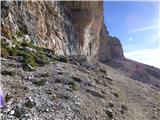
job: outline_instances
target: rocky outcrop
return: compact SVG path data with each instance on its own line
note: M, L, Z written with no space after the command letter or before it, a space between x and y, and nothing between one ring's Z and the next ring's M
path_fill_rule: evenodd
M32 42L38 46L45 47L53 50L58 54L65 54L69 53L69 49L72 48L72 50L73 54L75 51L72 47L74 46L68 42L71 42L74 38L74 31L72 26L71 28L71 24L67 19L60 8L60 3L58 2L51 2L53 1L47 2L40 1L36 2L30 2L32 1L27 2L15 1L13 2L2 2L2 20L1 24L2 28L1 27L2 36L4 36L10 39L14 36L20 37L21 33L27 35L29 35L29 37L32 41ZM68 31L66 31L66 28L68 28ZM67 32L71 33L69 34L69 36ZM67 37L70 36L70 38Z
M102 24L103 18L103 2L80 2L82 1L76 2L64 2L46 1L42 1L34 2L30 1L26 2L22 1L16 1L10 2L2 1L2 14L1 31L2 35L10 39L14 36L20 37L21 33L29 36L33 43L39 46L51 49L56 52L54 53L65 55L82 54L87 56L88 60L92 59L97 60L97 54L99 43L100 32Z
M99 49L99 54L98 52L99 57L99 61L102 62L107 62L115 60L124 60L124 56L122 46L119 39L115 37L110 36L109 33L106 28L105 24L103 24L100 34Z
M13 37L19 39L23 39L25 35L26 37L32 41L35 45L51 49L56 52L54 53L65 55L86 55L88 60L95 62L99 59L101 61L107 61L109 60L123 58L123 54L121 45L118 39L110 37L108 34L103 21L103 2L89 2L76 1L68 2L42 1L34 2L30 1L26 2L22 1L17 1L9 2L3 1L1 6L2 10L1 19L2 17L1 26L1 32L3 36L11 40Z

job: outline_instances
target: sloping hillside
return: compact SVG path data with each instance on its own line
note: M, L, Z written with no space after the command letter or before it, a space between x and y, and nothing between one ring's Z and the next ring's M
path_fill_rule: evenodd
M122 46L119 39L110 35L103 21L103 2L94 1L73 1L71 2L57 1L1 1L1 78L2 76L0 89L2 88L1 94L3 93L1 100L1 116L3 120L74 120L159 120L160 116L160 70L156 68L133 61L125 58L123 52ZM2 100L4 96L5 102Z
M42 67L38 67L36 71L28 72L23 70L21 63L16 62L12 60L6 60L2 59L2 83L4 90L7 94L6 95L7 105L6 103L6 108L2 109L2 119L7 120L12 119L16 120L23 119L27 119L31 120L35 119L42 120L46 119L48 120L52 119L57 120L74 120L72 119L81 120L111 120L109 119L118 120L159 120L160 116L160 93L149 86L139 82L137 82L123 75L118 71L110 67L103 64L88 65L87 68L85 62L81 65L71 64L71 62L65 63L57 61L48 65Z

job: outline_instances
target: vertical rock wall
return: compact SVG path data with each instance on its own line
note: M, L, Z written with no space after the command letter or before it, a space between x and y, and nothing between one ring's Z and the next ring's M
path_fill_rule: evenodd
M37 2L29 1L1 1L1 32L2 36L7 38L12 41L12 38L15 37L18 39L23 36L17 35L20 33L29 38L35 45L47 48L53 50L56 54L69 55L75 55L75 54L87 56L87 59L95 63L98 59L101 61L105 61L120 57L123 53L120 43L117 39L111 39L107 33L103 20L103 2L93 1L63 1L59 2L51 1L35 1Z

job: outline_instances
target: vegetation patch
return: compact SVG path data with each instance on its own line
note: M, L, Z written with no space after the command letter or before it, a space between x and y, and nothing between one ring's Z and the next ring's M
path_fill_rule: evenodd
M49 64L49 59L45 54L39 53L38 54L36 57L36 61L39 65L43 66L44 65Z
M51 59L55 59L54 60L56 59L52 58L53 51L40 47L36 46L31 42L28 42L24 40L23 39L23 33L19 31L17 31L16 34L16 36L13 36L12 39L11 44L15 47L8 47L8 45L9 43L4 42L6 41L1 41L1 57L8 58L10 56L15 57L20 56L24 59L20 62L24 63L24 65L30 65L34 68L36 68L38 66L43 66L50 63ZM67 61L66 57L62 56L58 59L58 60L62 62L67 62ZM23 41L20 41L16 38L21 38L22 40ZM31 51L30 49L28 50L24 48L26 48L31 48ZM33 48L33 52L32 50Z
M23 58L23 62L24 64L28 64L35 68L37 65L35 59L35 55L36 57L35 53L31 52L30 53L28 52L20 51L18 54L18 56L22 56Z
M72 90L78 90L78 86L77 86L76 82L72 81L68 84L71 85Z
M19 37L23 37L23 33L20 31L16 31L16 36Z
M46 82L46 80L42 79L41 80L37 80L33 82L34 84L40 87L40 86L44 86Z
M6 58L9 56L9 52L7 48L3 48L2 46L1 51L1 57Z

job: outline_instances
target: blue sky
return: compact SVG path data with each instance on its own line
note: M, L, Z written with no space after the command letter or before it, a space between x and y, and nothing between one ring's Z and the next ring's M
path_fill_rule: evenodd
M133 2L121 1L117 2L109 1L105 1L104 4L104 20L110 35L118 37L121 41L126 58L127 57L131 59L151 65L155 66L160 68L160 50L159 52L160 46L160 17L160 13L159 11L160 7L160 3L158 2ZM151 58L148 56L152 56L152 60L145 61L147 60L145 59ZM153 55L158 51L159 55ZM159 56L158 58L156 57ZM157 62L154 61L156 60Z

